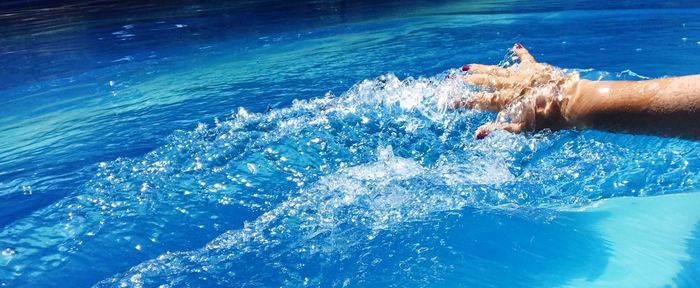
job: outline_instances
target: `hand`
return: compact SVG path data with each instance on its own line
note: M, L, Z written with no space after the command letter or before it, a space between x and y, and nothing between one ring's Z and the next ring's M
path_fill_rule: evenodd
M483 91L457 100L452 103L453 107L473 108L498 112L497 121L487 123L478 128L475 134L476 139L482 139L495 129L500 129L515 133L528 130L532 131L546 128L557 129L567 126L568 122L562 114L562 105L565 105L570 96L576 92L576 87L579 81L578 73L565 74L562 70L546 64L538 63L530 53L520 44L515 44L512 50L521 62L507 68L495 65L489 65L471 64L462 66L462 70L470 73L462 77L465 83L480 86Z

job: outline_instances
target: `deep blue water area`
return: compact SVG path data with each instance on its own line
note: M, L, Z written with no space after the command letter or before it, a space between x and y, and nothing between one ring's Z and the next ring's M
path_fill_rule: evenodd
M496 116L487 112L446 109L446 101L474 90L446 75L466 63L499 64L515 43L523 43L538 60L561 68L578 70L585 79L634 80L700 73L700 1L385 1L171 1L160 3L141 1L10 1L0 4L0 262L0 287L82 287L86 286L185 287L700 287L699 213L700 143L690 140L598 131L563 130L514 135L498 131L480 142L472 138L475 129Z

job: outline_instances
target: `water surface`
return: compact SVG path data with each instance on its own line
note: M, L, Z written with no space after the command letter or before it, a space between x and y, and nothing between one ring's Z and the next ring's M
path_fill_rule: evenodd
M700 73L700 24L696 2L585 3L494 1L462 4L311 2L296 5L274 2L137 4L105 2L92 4L4 3L0 62L3 66L0 119L0 283L9 286L159 286L352 286L577 287L592 286L637 287L641 282L694 288L700 278L696 204L700 166L699 143L680 139L574 130L518 135L497 132L483 141L473 140L472 132L495 114L444 109L444 101L472 90L443 76L465 63L499 63L515 41L524 43L539 60L564 68L579 69L585 79L634 79Z

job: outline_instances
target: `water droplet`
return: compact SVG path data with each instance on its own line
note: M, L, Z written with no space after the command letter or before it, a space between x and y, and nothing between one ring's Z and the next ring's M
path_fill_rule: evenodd
M10 257L16 254L16 252L15 248L9 247L2 251L2 255L6 257Z
M246 164L248 169L251 173L257 173L257 170L255 165L251 163L248 163Z

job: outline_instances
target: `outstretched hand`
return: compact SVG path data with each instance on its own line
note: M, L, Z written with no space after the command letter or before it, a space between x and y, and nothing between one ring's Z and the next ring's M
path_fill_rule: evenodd
M452 106L456 108L472 108L498 112L497 121L487 123L478 128L475 134L476 139L482 139L495 130L500 129L515 133L538 130L546 128L557 129L565 126L567 122L562 115L562 107L568 99L567 95L574 93L579 80L578 73L567 74L555 67L537 62L531 54L521 44L515 44L512 50L521 62L506 68L496 65L467 64L461 70L469 73L462 78L465 83L481 87L482 91L472 95L463 97L452 102Z

